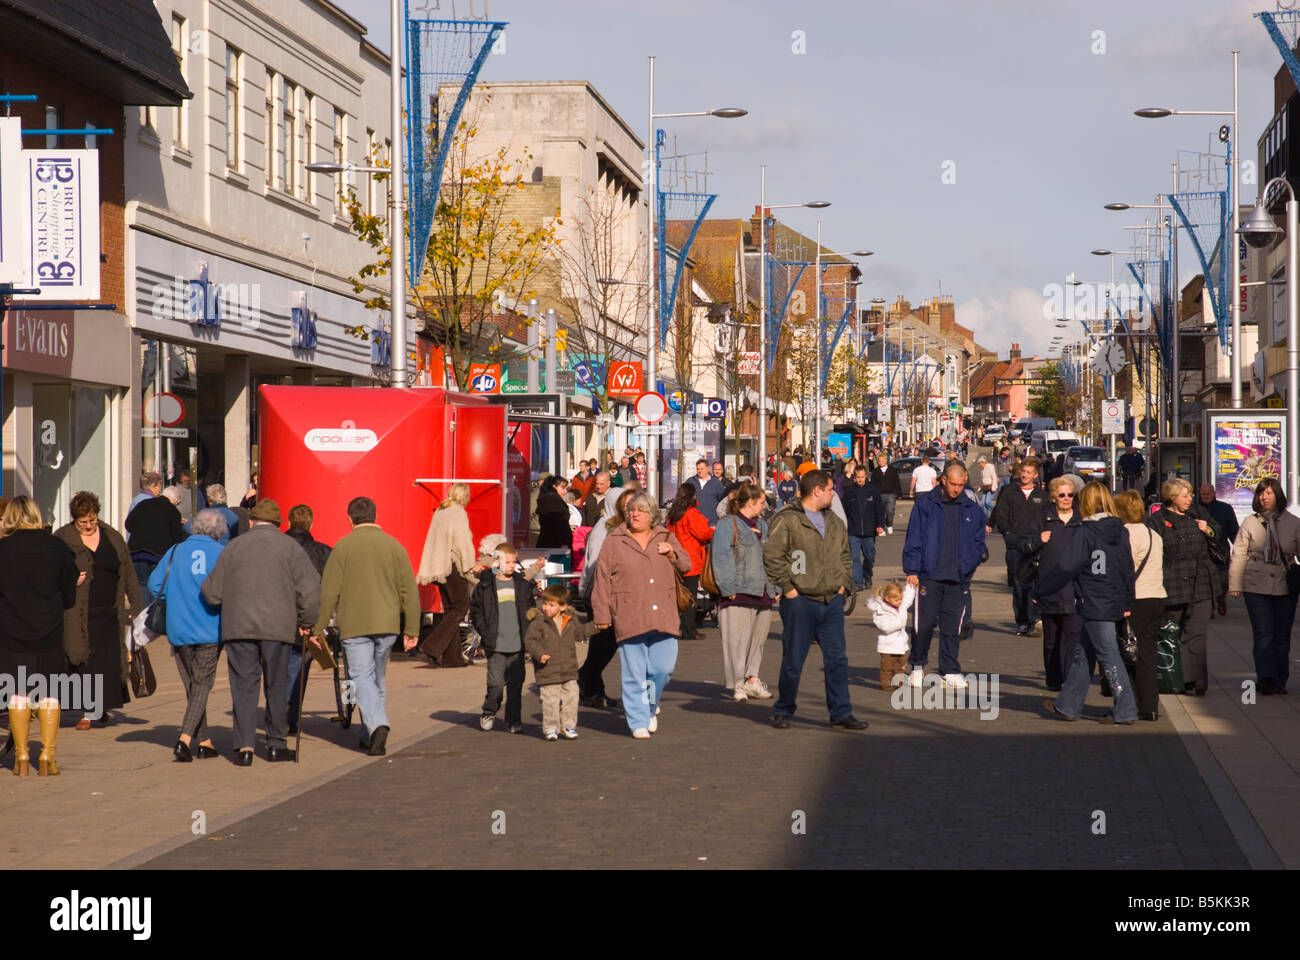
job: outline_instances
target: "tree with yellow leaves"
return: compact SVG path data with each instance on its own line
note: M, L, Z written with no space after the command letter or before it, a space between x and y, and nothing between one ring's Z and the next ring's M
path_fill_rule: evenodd
M409 290L418 327L442 346L459 390L468 390L470 365L474 362L509 360L503 350L501 325L503 313L536 295L531 289L557 240L558 211L539 222L529 222L522 200L530 185L521 173L533 156L524 149L522 156L511 159L507 147L480 156L470 152L477 130L470 120L461 120L448 155L422 273ZM376 252L376 260L363 266L351 280L357 293L367 293L369 283L388 274L391 264L387 216L366 213L351 187L345 200L354 233ZM391 307L385 294L372 292L365 306L386 311ZM368 336L364 328L353 328L354 335Z

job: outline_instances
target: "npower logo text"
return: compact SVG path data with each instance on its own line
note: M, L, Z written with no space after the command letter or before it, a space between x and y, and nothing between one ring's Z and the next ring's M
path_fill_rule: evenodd
M304 436L304 443L308 450L321 452L364 453L373 449L378 444L378 436L370 429L357 429L353 421L345 421L340 428L316 428L308 431Z

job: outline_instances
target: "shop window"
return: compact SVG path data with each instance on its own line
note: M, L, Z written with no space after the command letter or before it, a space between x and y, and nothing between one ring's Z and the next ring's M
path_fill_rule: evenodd
M85 490L96 494L101 502L101 520L114 525L110 492L110 444L109 411L112 390L65 383L38 383L33 385L34 481L35 497L45 519L57 528L70 521L69 504L74 493Z

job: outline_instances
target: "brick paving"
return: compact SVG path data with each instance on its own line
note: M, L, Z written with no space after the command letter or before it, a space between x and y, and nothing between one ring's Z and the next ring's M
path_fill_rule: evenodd
M663 703L660 731L649 741L634 741L618 713L582 710L577 742L544 743L539 736L540 707L533 687L525 687L526 737L477 729L482 669L453 671L455 690L440 688L429 716L442 729L378 760L356 759L319 775L320 784L278 802L264 794L261 809L149 860L129 859L156 868L363 867L808 867L1243 868L1251 865L1241 843L1272 853L1257 831L1269 793L1248 811L1231 787L1214 796L1168 715L1182 705L1162 705L1161 721L1120 728L1053 720L1042 707L1041 639L1014 637L1000 541L990 538L991 560L976 574L974 638L962 644L962 670L1000 674L1001 695L996 720L965 710L895 710L878 684L874 634L861 607L850 621L848 641L854 714L872 724L863 734L828 727L818 650L807 659L796 721L786 732L769 728L770 701L733 704L722 699L717 631L682 646L678 667ZM901 504L896 536L882 539L875 583L898 573L907 504ZM774 688L780 657L779 633L768 640L762 675ZM389 686L400 687L417 674L438 675L398 663ZM1100 716L1107 704L1094 685L1086 712ZM1214 708L1214 697L1190 703L1179 718ZM252 773L224 765L217 773L227 783ZM607 685L617 690L617 659L607 675ZM405 693L413 718L422 699ZM1093 832L1103 814L1105 833Z

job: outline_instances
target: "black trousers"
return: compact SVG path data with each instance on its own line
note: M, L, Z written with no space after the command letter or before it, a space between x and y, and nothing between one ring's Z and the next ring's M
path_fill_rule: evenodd
M578 677L580 697L587 698L605 695L603 673L617 652L617 644L612 624L609 628L596 632L590 639L587 657L580 669Z
M234 717L234 746L236 750L253 748L255 744L257 706L261 681L265 680L266 700L264 725L268 747L284 748L287 731L287 669L290 643L265 640L228 640L224 644L228 666Z
M486 692L482 710L484 714L495 715L501 706L503 693L505 694L505 720L508 725L521 725L521 697L525 674L524 652L522 650L512 653L492 653L487 659Z
M1157 639L1165 608L1164 598L1135 599L1130 617L1130 625L1138 639L1138 657L1136 663L1130 668L1139 713L1158 713Z
M698 637L697 616L694 602L688 608L680 613L680 631L683 639L693 639ZM683 576L683 581L690 591L693 598L697 592L699 583L699 574L692 576Z
M1077 613L1065 614L1044 614L1042 615L1043 631L1043 653L1046 684L1049 690L1059 691L1073 661L1075 650L1081 637L1083 622Z
M438 584L443 607L441 618L432 630L419 645L420 650L444 666L463 666L467 664L460 650L460 624L468 612L470 593L469 581L453 569L443 584Z

